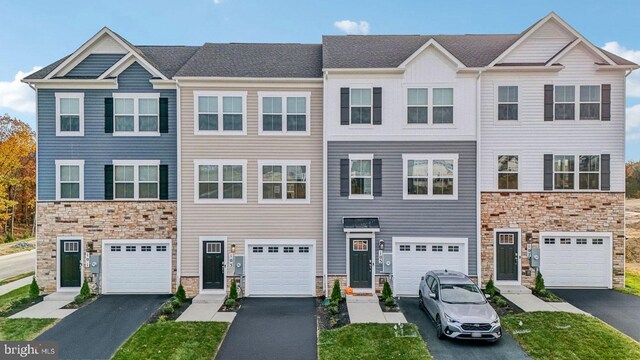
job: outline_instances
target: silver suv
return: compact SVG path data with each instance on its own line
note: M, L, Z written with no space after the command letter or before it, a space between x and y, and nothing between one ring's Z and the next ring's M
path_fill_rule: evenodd
M443 270L429 271L421 279L419 289L419 304L428 314L435 323L438 338L443 339L444 337L466 339L481 339L491 341L496 341L502 336L500 320L496 312L487 301L485 296L472 280L464 274L459 272Z

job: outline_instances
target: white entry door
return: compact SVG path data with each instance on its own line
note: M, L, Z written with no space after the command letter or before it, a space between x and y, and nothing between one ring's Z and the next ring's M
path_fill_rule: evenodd
M246 295L251 296L315 296L315 246L310 244L293 243L283 244L279 243L271 244L247 244L246 275Z
M108 242L104 244L102 260L103 293L122 293L133 294L156 293L171 293L171 251L169 241L153 242L137 242Z

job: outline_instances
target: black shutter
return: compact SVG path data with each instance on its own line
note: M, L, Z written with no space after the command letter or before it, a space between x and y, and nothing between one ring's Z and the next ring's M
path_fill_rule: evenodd
M553 85L544 85L544 121L553 121L554 103L554 90Z
M600 166L601 172L601 190L604 190L609 191L610 189L610 154L601 154L601 162Z
M113 177L113 165L105 165L104 168L104 179L105 189L104 194L105 192L104 199L107 200L113 200L113 192L114 188Z
M113 133L113 125L114 121L113 116L113 98L105 98L104 103L105 128L105 133Z
M382 196L382 160L380 159L373 159L373 196Z
M544 190L553 190L553 154L544 154Z
M168 198L169 189L168 182L168 165L160 165L159 168L159 199L162 200L167 200Z
M611 121L611 84L602 84L601 89L601 121Z
M350 192L349 185L349 159L341 159L340 162L340 196L349 196Z
M341 111L340 113L341 125L349 125L350 121L349 111L350 101L350 89L348 88L341 88L340 97L340 101Z
M373 125L381 125L382 121L382 91L381 87L374 87L373 90Z
M168 98L162 97L159 100L159 132L162 133L168 133L169 129L168 118Z

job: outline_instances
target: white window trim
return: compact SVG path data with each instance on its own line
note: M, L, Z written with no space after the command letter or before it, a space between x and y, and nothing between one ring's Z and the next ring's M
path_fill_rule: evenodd
M227 243L227 236L200 236L198 244L199 251L198 255L199 257L198 263L199 285L199 292L205 294L226 294L227 284L227 276L230 270L227 270L233 266L228 262ZM222 242L223 263L225 267L223 278L223 289L203 289L203 243L209 241L217 241Z
M403 200L458 200L458 164L459 154L402 154L403 168ZM437 195L433 193L433 160L450 160L454 162L453 177L453 182L454 190L452 195ZM408 175L408 160L428 160L428 195L414 195L408 194L408 187L407 183Z
M56 177L56 201L84 201L84 160L55 160L55 165L56 171L55 175ZM74 165L79 166L79 198L75 199L61 199L60 166L62 165Z
M114 166L113 187L113 200L116 201L155 201L159 199L160 193L160 170L159 168L160 164L160 160L112 160L112 165ZM139 198L139 166L158 166L158 197L154 198ZM134 198L117 198L116 195L115 166L134 166Z
M56 109L56 136L84 136L84 93L79 93L55 92ZM60 122L61 118L60 107L60 100L64 98L79 99L79 131L61 131Z
M520 110L521 86L517 84L509 83L497 83L495 86L495 110L494 108L495 116L495 122L502 124L517 124L521 122L522 115ZM499 104L514 104L518 105L518 119L509 119L499 120ZM499 87L516 87L518 94L516 102L500 102L499 97Z
M444 129L453 129L457 128L456 121L455 101L456 91L456 87L455 83L444 82L442 83L437 83L407 82L409 83L403 83L404 96L403 94L403 117L404 115L403 126L406 129L425 129L429 128ZM453 89L453 105L454 110L453 115L453 123L437 124L433 123L433 89ZM427 123L418 123L408 124L408 89L427 89L428 93L427 108L428 108Z
M431 109L432 105L430 101L432 101L432 87L423 86L415 85L411 85L404 88L404 108L405 112L404 119L404 125L407 127L418 127L416 128L426 127L430 125L433 125L431 121L432 119ZM408 110L410 106L413 107L419 107L427 109L427 123L408 123ZM427 105L409 105L408 100L410 90L427 90Z
M503 151L494 156L496 168L495 169L495 187L497 191L502 192L519 192L521 187L521 161L522 157L519 152L511 151ZM517 189L499 189L499 173L514 173L518 174L518 178ZM516 156L518 159L518 172L511 172L505 171L501 172L499 169L499 165L498 160L500 156Z
M576 86L576 96L578 99L577 103L576 116L576 120L586 122L590 122L592 121L597 122L601 121L602 113L602 91L601 84L580 84ZM584 101L585 104L599 104L599 110L597 119L580 119L581 114L580 113L580 106L583 102L581 97L580 86L597 86L598 88L599 101L596 102L592 101Z
M258 92L258 120L259 124L258 128L259 132L258 133L259 135L274 136L274 135L279 136L310 136L310 100L311 92ZM276 97L281 98L282 104L282 131L263 131L263 97ZM306 109L305 117L306 115L306 131L287 131L287 97L304 97L306 102L305 110Z
M554 92L553 93L553 121L568 122L572 121L576 121L579 117L579 93L575 92L580 90L576 88L576 85L554 84L553 87ZM571 104L571 102L560 102L556 101L557 87L574 87L574 119L556 119L556 104Z
M456 90L455 86L446 84L439 84L436 86L432 86L430 89L430 110L431 110L429 119L432 126L435 127L452 127L456 124L455 117L456 113L455 106L456 103L455 98L456 94ZM436 107L452 107L452 123L434 123L434 111ZM441 90L452 89L452 101L451 105L436 105L433 97L436 89Z
M363 85L359 85L355 86L350 86L349 89L349 126L356 128L373 128L373 86ZM353 125L351 117L353 104L352 106L352 90L358 90L370 90L371 97L370 98L370 105L371 113L370 111L371 117L369 123L354 124ZM354 106L360 108L360 107L364 108L366 106Z
M373 164L374 154L349 154L349 195L348 199L374 199L373 191L374 187L374 181L373 177L374 173ZM354 160L367 160L371 161L371 195L357 194L351 194L351 182L352 178L351 173L351 162Z
M197 159L193 161L194 165L194 204L247 204L247 160L219 160ZM223 174L222 167L225 165L238 165L242 166L242 192L243 197L240 199L223 199ZM199 199L199 165L218 165L218 199Z
M193 108L194 118L193 126L194 130L194 135L247 135L247 91L193 91L194 100L194 104ZM227 96L242 97L242 131L232 130L223 130L223 97ZM218 130L199 130L199 121L198 98L208 96L218 98Z
M553 154L553 191L558 192L600 192L602 187L601 168L602 164L600 154L574 154L561 153L557 154ZM579 177L580 173L579 166L579 156L598 156L599 160L599 168L598 172L599 182L599 189L579 189ZM573 156L574 160L574 185L573 189L555 189L555 173L571 173L569 172L556 172L555 167L555 156ZM584 173L597 173L589 171L590 172L581 172Z
M580 154L575 156L575 160L576 166L575 168L576 172L576 176L575 180L576 184L576 190L581 191L601 191L601 169L602 165L601 160L601 154ZM580 171L580 156L598 156L598 171ZM580 174L598 174L598 189L580 189Z
M290 160L258 160L258 203L263 204L310 204L310 161ZM306 186L305 199L286 199L286 183L287 185L286 174L287 166L306 166ZM282 166L282 199L263 199L263 172L262 170L263 166Z
M114 124L112 136L134 136L138 137L143 136L160 136L160 108L159 103L160 93L113 93L112 96L114 100L113 118ZM158 103L158 116L157 131L139 131L139 99L157 99ZM127 131L117 131L116 126L115 99L134 99L134 131L129 132Z
M62 252L61 241L66 240L76 240L80 242L79 249L81 262L84 258L85 254L84 245L84 241L82 236L58 236L56 240L56 252L57 256L56 263L56 290L62 292L73 292L77 293L80 287L62 287L60 283L61 278L60 273L60 262L62 258ZM80 264L81 268L80 273L80 285L84 282L85 275L84 274L84 263Z

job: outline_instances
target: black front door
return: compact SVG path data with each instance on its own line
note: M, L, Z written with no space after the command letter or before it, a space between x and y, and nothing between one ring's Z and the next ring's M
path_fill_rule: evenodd
M61 240L60 243L61 248L60 255L60 287L81 287L81 244L81 240Z
M223 242L217 241L205 241L202 246L203 260L202 268L203 270L203 289L224 289L224 263Z
M518 280L518 233L508 232L501 232L496 234L496 280Z
M350 286L354 288L372 288L372 267L373 265L371 261L371 239L350 239Z

